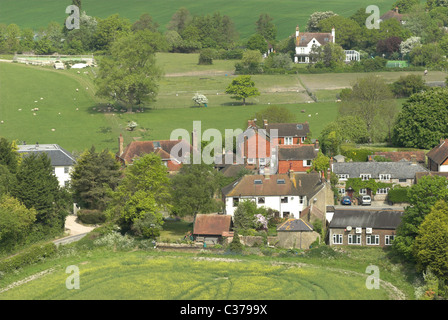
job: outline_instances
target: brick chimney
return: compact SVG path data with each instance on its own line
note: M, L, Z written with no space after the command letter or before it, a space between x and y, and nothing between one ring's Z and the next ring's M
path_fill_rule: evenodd
M316 138L314 145L315 150L318 151L319 151L320 145L318 140Z
M121 156L123 154L124 150L124 139L122 134L120 132L120 135L118 139L119 145L118 156Z
M266 119L264 119L263 122L263 127L265 130L268 124L268 120Z

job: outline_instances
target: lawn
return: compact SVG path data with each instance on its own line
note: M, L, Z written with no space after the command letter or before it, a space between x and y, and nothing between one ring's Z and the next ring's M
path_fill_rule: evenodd
M384 300L398 297L383 282L378 290L369 290L366 286L366 280L368 275L365 271L368 264L380 262L380 279L388 281L391 276L394 284L400 283L400 289L410 289L403 274L389 263L384 262L385 255L381 249L355 250L353 256L350 248L336 260L322 255L312 258L290 257L260 257L255 255L189 254L180 252L166 253L155 250L139 251L115 251L91 247L88 251L78 252L74 249L63 250L58 258L48 259L37 265L27 267L14 274L0 280L1 288L31 275L47 270L47 274L16 286L0 294L0 299L9 300L53 300L93 300L114 299L121 300L319 300ZM67 290L66 281L70 274L66 273L67 266L75 266L79 268L79 289Z
M159 23L161 31L165 29L173 14L181 7L185 7L194 15L212 14L219 11L223 15L227 15L231 17L239 34L242 39L248 39L255 31L255 23L261 13L269 13L278 29L277 39L284 39L294 33L296 25L299 24L303 30L310 15L316 11L332 11L343 16L347 17L353 14L360 8L365 8L373 3L369 0L357 0L355 4L348 0L341 0L329 1L317 4L311 0L303 0L299 2L292 0L271 1L267 0L226 1L222 0L201 0L197 1L181 0L155 0L151 1L131 0L124 1L116 0L82 0L82 8L88 15L103 18L117 13L131 21L135 21L144 13L149 13L155 22ZM15 23L22 27L28 27L33 28L37 31L40 27L46 27L49 22L56 21L62 24L69 15L65 13L65 9L72 1L45 0L37 1L15 0L0 0L0 23L10 24ZM378 0L374 2L380 9L381 14L391 9L394 0Z

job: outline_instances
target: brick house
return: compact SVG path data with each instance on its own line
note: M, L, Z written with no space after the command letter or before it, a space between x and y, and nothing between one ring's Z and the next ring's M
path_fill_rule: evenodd
M278 158L278 174L287 173L291 170L295 172L305 172L311 168L312 162L317 156L319 148L318 149L318 144L313 145L311 144L301 144L299 145L279 145L277 150Z
M267 120L264 120L264 128L268 133L272 130L277 130L278 145L296 145L303 144L310 132L310 130L308 122L302 123L278 123L268 124Z
M396 234L396 230L400 223L404 211L396 209L347 209L349 208L339 209L335 208L333 216L329 225L329 244L333 246L342 245L377 246L383 247L390 246Z
M443 172L448 172L448 139L441 139L439 144L432 149L426 154L427 160L427 166L430 171Z

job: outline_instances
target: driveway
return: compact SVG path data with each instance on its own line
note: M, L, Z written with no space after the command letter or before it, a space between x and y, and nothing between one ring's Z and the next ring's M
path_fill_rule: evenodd
M76 220L77 216L73 215L70 215L66 217L65 227L69 233L69 237L70 236L87 233L93 230L95 228L82 225L76 222Z

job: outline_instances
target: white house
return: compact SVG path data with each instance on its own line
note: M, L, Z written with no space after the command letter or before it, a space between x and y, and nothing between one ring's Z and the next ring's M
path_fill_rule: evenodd
M318 47L326 45L328 43L335 43L336 35L335 27L333 28L331 33L299 32L299 26L297 26L295 36L295 52L294 63L310 63L310 55L312 52L314 46ZM345 62L356 61L360 61L360 55L358 51L352 50L344 50L345 56Z
M300 218L300 214L312 203L310 200L317 201L314 196L327 185L318 173L287 173L289 174L257 175L246 175L235 182L222 189L224 204L225 202L225 214L233 216L238 206L239 202L247 200L254 201L258 207L266 207L278 211L279 217L286 218Z
M53 171L58 180L60 187L68 186L71 178L70 174L76 162L75 158L67 151L62 148L56 144L45 144L41 145L37 143L34 145L19 145L17 150L20 154L24 155L34 153L45 153L49 158L53 167Z

